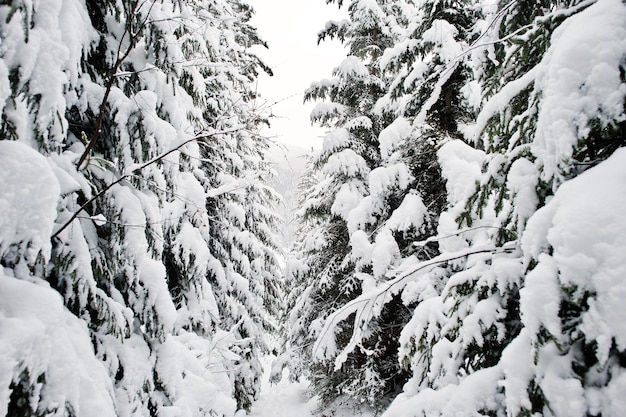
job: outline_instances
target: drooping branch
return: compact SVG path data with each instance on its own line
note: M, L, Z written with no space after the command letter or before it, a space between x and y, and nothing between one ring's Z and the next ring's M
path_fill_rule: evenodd
M430 260L422 262L369 292L361 295L330 315L327 319L313 348L313 357L323 358L327 335L334 331L339 323L348 319L351 315L355 314L354 323L354 330L346 347L342 349L335 359L335 370L340 369L341 365L347 360L348 356L361 342L365 327L377 314L377 308L380 309L385 303L385 298L402 291L412 277L423 274L433 267L473 255L488 253L494 254L511 252L516 248L514 242L500 247L492 245L475 248L470 248L454 253L441 255Z
M232 129L209 133L202 134L188 139L178 144L162 154L157 156L150 160L141 164L140 164L121 176L116 180L109 184L99 191L86 202L82 205L76 211L56 232L52 234L51 239L58 237L74 220L78 218L79 214L111 188L128 178L140 174L142 170L150 166L163 159L169 155L179 150L186 145L193 142L202 140L219 135L237 132L238 131L243 130L243 127L238 127Z

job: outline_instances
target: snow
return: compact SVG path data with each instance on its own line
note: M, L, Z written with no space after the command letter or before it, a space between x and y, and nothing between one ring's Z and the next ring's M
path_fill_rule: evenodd
M417 194L410 193L406 195L400 205L392 214L386 222L386 227L391 230L400 231L407 231L412 227L419 231L422 230L426 220L427 220L428 210L421 197Z
M158 358L156 369L162 382L169 391L176 394L176 398L172 405L165 407L162 413L164 417L192 417L196 415L194 410L211 410L218 415L231 416L235 414L237 405L233 398L228 377L228 371L221 362L219 356L211 353L216 351L210 340L190 333L177 336L169 336L165 342L159 346L156 353ZM226 340L231 343L235 341L231 334ZM204 375L209 372L214 376L208 379ZM220 340L224 335L216 335L216 340ZM180 373L181 368L186 371Z
M22 372L27 371L29 375L28 385L34 388L34 397L30 400L41 410L65 409L65 403L73 408L78 415L98 417L117 416L111 381L102 364L94 355L89 333L84 322L64 309L60 295L39 278L30 277L31 282L18 279L0 270L0 415L6 415L10 392L9 386L12 381L18 381ZM46 387L37 389L37 379L45 376ZM58 366L67 363L71 359L71 366Z
M384 196L391 189L406 190L414 179L407 165L403 163L397 163L381 167L376 168L370 172L369 177L370 194L377 198Z
M396 119L379 134L379 146L382 157L387 158L402 144L404 140L408 138L412 130L412 127L410 123L407 119L401 117Z
M189 143L184 152L146 168L144 178L131 178L108 189L72 226L55 238L53 263L51 240L55 224L63 224L84 197L122 173L190 139L203 115L176 78L182 74L203 105L233 106L242 118L252 115L236 105L247 89L230 88L247 77L216 65L193 71L175 36L169 1L154 5L148 17L166 34L164 53L179 73L170 79L147 60L152 51L143 44L129 55L128 63L141 70L130 94L122 71L110 97L114 161L105 161L95 154L87 171L77 172L74 162L85 146L62 142L70 137L63 114L72 106L97 108L104 89L82 78L79 62L97 39L83 1L25 1L11 20L4 20L0 69L0 109L21 142L0 140L0 416L7 413L11 384L20 380L32 389L31 402L44 411L69 407L81 416L130 416L147 410L149 402L161 416L191 416L200 412L255 417L303 416L323 413L337 417L356 415L341 406L322 412L307 382L267 385L249 413L238 411L233 388L255 390L255 362L246 357L264 343L263 280L278 271L265 271L266 258L278 257L270 241L266 251L251 228L258 227L269 237L269 225L255 225L250 210L272 214L270 207L254 207L254 158L243 155L261 148L245 148L249 133L241 130L217 145ZM423 60L399 71L407 89L418 87L437 56L446 66L415 121L399 117L379 134L380 166L375 166L375 147L365 160L358 147L360 130L379 126L366 116L342 120L352 114L348 107L335 103L318 104L311 117L325 123L337 115L343 127L327 135L318 163L330 179L320 180L311 207L331 197L330 215L343 218L352 247L340 268L347 270L355 263L354 279L361 282L360 293L341 308L315 316L307 330L320 335L313 349L315 359L331 360L339 370L372 333L368 327L396 294L415 312L400 336L400 359L415 374L384 416L428 415L473 416L480 413L525 414L533 406L527 388L535 383L551 407L541 411L558 416L626 414L626 377L615 353L626 349L625 265L626 241L626 148L571 180L567 176L573 150L597 121L601 128L623 121L626 88L619 70L626 52L626 9L620 0L597 0L558 27L541 62L484 102L479 83L465 85L461 94L480 113L476 125L466 127L475 141L494 116L508 114L510 101L530 86L538 115L524 150L487 154L460 141L445 139L437 153L446 183L448 206L436 223L439 235L399 248L397 232L426 232L431 214L415 188L412 170L400 157L403 146L436 101L462 50L456 27L436 19L419 40L435 46ZM236 19L207 11L199 32L215 50L200 44L204 57L215 53L247 59L237 41ZM491 199L473 228L459 229L459 215L470 208L477 184L502 181L506 202L498 218ZM333 71L337 79L312 86L320 91L343 88L342 83L373 83L372 68L353 55ZM485 347L490 329L495 342L512 337L497 363L474 369L464 349ZM504 328L511 289L520 288L521 333L509 335ZM563 301L586 301L575 334L569 334L561 313ZM600 361L582 378L575 367L581 336ZM508 214L521 238L500 247L493 242ZM382 66L392 73L396 57L416 46L408 40L382 54ZM374 13L370 18L387 19L377 0L354 1L353 13ZM437 241L441 254L425 261L407 251ZM330 236L318 231L304 244L324 251ZM119 36L125 25L108 16L106 39ZM554 196L540 202L540 186L553 180ZM232 95L222 103L207 91L217 86ZM10 71L17 71L19 94L11 98ZM197 24L184 1L177 6L183 19ZM207 214L207 199L220 205L214 214L222 224ZM133 138L124 128L135 122L142 132ZM27 43L22 25L34 10ZM340 333L346 320L353 320L354 334ZM230 128L240 126L236 116L219 121ZM214 178L203 169L220 158ZM233 251L219 260L213 251ZM399 207L387 214L389 198ZM298 305L307 304L308 287ZM182 25L184 36L196 37ZM40 277L48 267L56 273ZM241 177L231 171L251 172Z
M447 193L452 204L462 201L474 192L476 188L476 184L479 180L481 176L481 167L485 156L483 152L472 147L460 140L456 140L445 143L438 152L438 156L446 182Z
M335 152L341 149L348 147L350 144L350 133L345 129L336 129L324 136L324 143L321 149L325 152Z
M525 409L531 409L531 403L528 395L527 388L532 380L536 369L533 359L533 350L529 348L531 341L528 329L522 329L521 334L509 344L504 350L502 354L502 366L505 378L502 382L502 385L506 391L506 405L507 409L511 415L517 415Z
M540 91L542 103L538 116L536 136L533 146L533 152L543 164L542 178L546 180L560 176L565 169L562 161L568 161L580 138L585 137L589 131L589 124L597 117L603 128L611 120L624 120L624 99L626 95L626 86L621 79L619 68L626 53L626 9L620 0L599 0L578 14L571 17L555 30L551 43L536 73L536 90Z
M10 97L11 93L9 78L9 71L4 61L0 61L0 112L3 112L6 104L6 100Z
M357 78L366 79L370 77L369 70L359 58L355 56L348 56L341 64L333 70L333 75L339 77L340 79L353 78Z
M522 301L521 310L525 327L533 334L539 334L542 325L553 335L561 335L561 323L559 315L560 295L561 290L558 283L554 278L548 280L547 277L556 277L558 274L558 265L553 258L546 254L542 254L538 257L539 265L526 275L525 286L520 292Z
M546 286L560 285L575 288L579 291L589 291L596 294L589 301L589 310L583 313L583 322L581 329L589 340L596 340L598 344L597 352L602 361L606 361L611 341L615 340L619 349L626 349L626 312L623 301L626 296L626 288L623 284L623 277L626 272L623 255L626 251L626 222L620 207L626 207L626 149L619 149L607 160L561 186L551 201L531 218L522 240L522 247L529 257L538 258L539 263L535 270L544 269L543 273L537 272L537 283ZM550 325L550 318L539 314L546 302L543 289L533 289L532 280L522 294L524 313L529 325L533 323ZM537 254L548 246L552 248L552 254ZM553 327L554 334L560 334Z
M421 40L427 43L433 43L437 49L437 51L444 63L445 62L451 62L455 59L460 56L463 51L463 45L458 42L455 38L457 35L458 30L450 23L444 20L437 19L432 22L431 26L421 35Z
M341 104L335 103L317 103L312 110L310 115L311 121L322 121L326 118L343 115L345 111L345 106Z
M235 417L303 417L311 416L357 417L373 417L372 413L364 410L356 411L348 404L334 403L326 409L321 409L319 398L312 395L309 381L303 378L297 382L290 382L287 369L283 371L283 375L278 383L270 383L272 356L263 358L263 366L265 370L260 398L254 403L249 413L240 410Z
M484 130L487 124L491 118L507 109L512 99L534 82L539 68L535 67L524 73L520 78L508 83L487 101L484 104L481 111L477 117L475 125L469 127L465 133L467 137L477 143L479 136Z
M378 279L382 279L394 262L399 258L400 252L397 243L389 229L383 229L376 236L371 254L371 258L374 278ZM364 288L364 292L369 289Z
M497 383L501 378L501 372L497 369L490 368L478 371L470 375L460 384L450 384L437 390L426 388L417 393L403 393L396 398L392 407L382 414L382 417L404 417L408 415L440 416L445 417L472 417L481 415L480 411L492 407L497 396Z
M56 210L60 192L60 186L53 171L47 161L42 155L23 143L5 140L1 140L0 145L0 214L0 258L12 264L19 264L22 259L31 266L37 261L37 257L41 255L45 260L49 259L51 247L50 239L57 214Z
M369 172L368 166L365 160L352 149L346 149L333 154L328 160L324 167L323 172L326 173L335 173L344 175L348 177L366 177Z
M517 222L517 230L523 230L526 221L536 210L539 203L536 191L538 184L539 173L535 164L525 158L521 158L514 161L510 168L509 174L507 178L507 185L512 194L515 210L518 217Z
M331 213L338 215L347 220L351 217L350 213L364 200L364 189L362 182L358 180L352 180L343 184L338 191L335 197L335 200L331 207Z
M3 29L2 59L8 68L19 68L19 79L16 89L20 90L28 79L28 94L17 94L15 108L5 111L8 118L17 128L17 136L23 140L35 140L34 135L30 128L31 121L45 128L37 132L45 141L50 140L49 145L56 147L58 138L64 136L66 121L56 116L63 113L66 107L66 100L64 93L70 80L77 81L79 69L79 60L83 52L83 46L89 44L94 38L94 32L85 23L90 21L84 6L77 1L50 0L21 8L19 6L10 20L3 16L1 21L6 22ZM23 22L29 25L27 43L24 38ZM29 103L31 97L37 98L35 106ZM31 12L30 7L36 8L36 13ZM66 24L67 20L73 23Z
M167 278L165 267L161 262L146 257L141 263L138 273L138 277L141 287L137 292L137 296L139 299L138 311L150 311L150 317L144 317L144 321L147 325L151 325L153 321L158 323L159 331L167 334L172 332L177 317L177 313L171 296L168 291Z
M345 130L351 131L360 129L369 130L372 128L373 124L372 120L366 116L360 116L346 122L344 128Z
M309 385L307 381L292 383L287 377L283 377L280 382L273 385L270 384L267 375L262 386L262 394L252 407L250 413L241 412L235 417L291 417L300 416L302 417L313 416L318 407L317 398L310 398L308 391Z

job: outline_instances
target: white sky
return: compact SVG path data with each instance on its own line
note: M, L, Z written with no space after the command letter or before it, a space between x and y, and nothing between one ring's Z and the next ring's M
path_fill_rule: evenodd
M324 0L248 0L257 12L252 22L258 29L260 35L269 44L269 50L261 49L254 51L273 69L274 77L262 75L259 80L258 90L268 103L278 103L273 105L271 111L274 117L270 119L272 126L270 130L265 132L281 142L295 144L308 148L313 147L317 148L321 147L324 130L316 126L311 126L309 115L314 103L303 104L303 94L313 81L330 78L332 69L340 64L345 56L345 50L339 42L327 40L317 46L317 33L322 30L328 20L338 20L344 17L344 11L339 9L334 5L327 5Z

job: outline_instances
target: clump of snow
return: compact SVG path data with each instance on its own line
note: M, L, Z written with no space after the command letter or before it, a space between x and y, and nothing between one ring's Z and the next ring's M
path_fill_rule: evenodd
M424 42L431 42L438 48L437 51L444 62L450 62L460 56L463 51L463 45L458 42L455 38L458 32L458 31L452 24L445 20L437 19L432 22L432 23L430 28L423 33L421 37Z
M372 128L373 122L369 117L365 116L360 116L346 122L344 128L350 131L361 129L368 130Z
M0 214L0 256L5 262L14 265L23 261L32 266L40 255L47 260L50 255L51 246L50 239L57 214L56 210L60 192L60 187L55 175L45 157L23 143L4 140L0 142Z
M348 177L366 177L369 172L369 168L366 161L352 149L345 149L332 155L328 160L323 169L324 173L342 174Z
M623 255L626 251L626 221L619 207L626 207L626 149L620 149L604 162L562 185L551 201L530 219L522 240L522 246L527 256L538 259L539 263L535 269L544 269L543 273L538 273L537 284L570 287L576 288L578 293L588 291L596 295L589 299L589 310L583 313L583 322L581 329L589 340L595 340L598 344L597 352L601 360L606 360L613 339L619 350L626 350L626 321L622 320L626 313L623 301L626 297L626 287L622 280L626 270ZM558 335L560 327L548 321L551 316L545 317L540 314L544 304L544 289L536 289L532 280L522 292L524 321L541 324ZM551 255L537 253L546 251L547 246L553 249Z
M410 123L407 119L400 117L395 120L380 133L379 138L379 145L382 157L389 157L410 134L412 130L412 127Z
M365 231L361 230L357 230L350 234L350 244L352 251L352 255L357 261L358 259L358 264L367 264L371 262L371 256L373 247L369 240L369 237Z
M387 221L386 225L390 230L403 231L407 231L412 227L421 232L428 215L428 210L419 194L410 193L405 196L399 207L395 210Z
M350 136L349 132L345 129L341 128L332 131L325 135L323 143L323 152L335 152L341 149L348 147L350 143Z
M507 178L507 185L512 194L513 199L513 203L518 220L517 229L522 230L526 221L536 210L539 202L536 192L538 181L539 173L535 164L525 158L520 158L513 162L510 168L509 174Z
M530 346L530 337L528 329L522 329L521 333L505 348L502 354L502 366L505 378L502 382L502 385L506 391L506 407L512 415L517 415L524 409L528 410L531 409L531 404L528 394L527 388L532 380L536 371L533 359L533 352Z
M406 190L414 179L407 165L403 163L398 163L390 165L376 168L370 172L369 179L370 191L372 195L378 197L382 196L391 189Z
M330 117L335 116L343 115L345 111L345 106L341 104L335 103L317 103L312 110L310 115L311 121L323 120Z
M533 145L533 152L543 164L542 178L547 180L562 173L565 168L563 162L568 161L580 139L588 135L590 122L597 117L603 127L612 121L624 120L624 100L626 96L626 85L623 81L619 69L626 54L626 9L620 0L602 0L593 4L586 9L568 19L556 29L552 37L550 47L540 65L536 77L536 90L541 92L541 105L537 120L536 136Z
M22 382L31 388L30 407L41 412L71 407L78 416L113 417L117 415L111 380L101 362L95 356L86 324L66 310L58 293L39 280L35 283L15 278L0 270L0 415L6 415L11 393L10 386L12 382ZM41 387L39 378L45 378L45 387ZM29 379L21 380L27 371Z
M377 234L371 254L372 265L374 277L378 279L382 279L393 263L399 257L400 253L397 242L389 229L384 229Z
M169 293L166 279L167 279L165 267L161 262L148 258L144 258L140 265L139 280L141 287L137 294L139 301L139 311L146 312L150 312L150 316L144 317L144 322L150 324L154 320L164 333L171 333L177 317L177 313L172 298Z
M463 200L476 190L476 183L480 180L481 174L481 167L485 156L483 152L472 147L460 140L455 140L445 143L438 152L439 163L441 164L443 174L446 179L447 194L450 201L453 204Z
M369 78L370 74L368 68L364 64L361 59L355 56L348 56L341 64L333 70L333 75L342 78Z
M357 207L362 200L365 192L362 182L357 180L350 180L341 186L335 197L335 199L331 208L331 213L338 215L347 220L350 216L350 214L355 207Z
M9 78L9 71L4 61L0 61L0 113L2 113L6 104L6 100L10 97L11 93L10 83Z

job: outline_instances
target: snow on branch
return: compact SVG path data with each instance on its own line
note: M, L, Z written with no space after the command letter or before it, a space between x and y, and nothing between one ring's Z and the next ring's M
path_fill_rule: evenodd
M102 128L107 103L115 82L116 76L122 64L128 57L135 47L139 39L140 32L133 33L133 16L137 15L145 2L140 3L136 2L128 14L126 24L121 38L118 44L118 48L116 54L117 58L113 66L109 72L108 79L105 92L101 102L98 115L96 121L96 126L93 134L77 163L76 167L78 171L88 158L92 150L99 138ZM122 54L122 42L128 34L129 38L129 45ZM146 16L148 16L156 3L153 2ZM138 26L143 27L146 23L147 17Z
M332 314L327 319L318 339L313 348L313 356L318 359L325 359L334 356L334 339L337 327L339 323L348 319L352 314L356 315L354 321L354 330L350 340L346 346L337 356L335 360L335 370L339 370L350 354L360 345L366 334L367 326L372 320L380 315L385 305L391 300L393 296L398 294L412 281L426 274L439 265L473 255L485 253L497 254L513 250L516 246L508 246L498 247L494 245L486 245L481 247L467 248L458 252L442 254L430 260L422 262L389 281L383 283L369 292L363 294Z
M132 166L129 172L122 175L116 180L112 182L98 192L78 209L71 217L52 234L51 239L58 237L79 215L83 211L106 192L114 186L131 177L140 174L142 170L155 163L163 159L169 155L179 150L188 144L197 141L202 141L215 136L232 133L243 130L243 127L236 127L236 128L201 134L184 140L177 144L175 144L167 151L146 162ZM236 187L232 188L232 183L226 186L220 187L214 190L210 190L207 194L208 197L212 197L233 191Z

